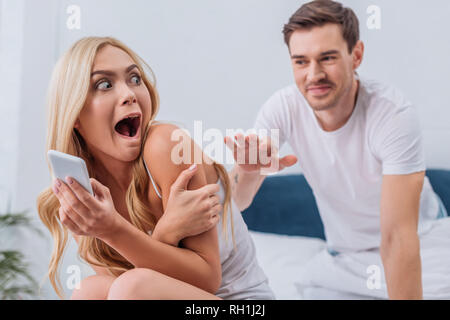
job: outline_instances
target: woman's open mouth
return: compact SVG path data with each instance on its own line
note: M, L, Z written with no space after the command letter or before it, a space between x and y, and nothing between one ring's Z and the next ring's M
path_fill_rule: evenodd
M121 120L116 124L114 128L117 133L123 137L128 138L132 138L136 136L139 130L140 126L141 115L136 113L135 114L131 114L127 116Z

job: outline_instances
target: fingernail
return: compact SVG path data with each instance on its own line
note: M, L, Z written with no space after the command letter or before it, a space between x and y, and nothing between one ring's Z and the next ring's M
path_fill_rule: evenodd
M73 182L72 178L68 177L66 177L66 181L70 184L74 183Z
M190 170L194 170L195 169L197 165L195 164L194 164L190 166L189 169Z
M61 185L61 181L60 183L59 179L56 179L55 184L56 182L56 186L60 187Z
M58 193L59 192L58 188L54 185L52 188L54 192L54 193Z

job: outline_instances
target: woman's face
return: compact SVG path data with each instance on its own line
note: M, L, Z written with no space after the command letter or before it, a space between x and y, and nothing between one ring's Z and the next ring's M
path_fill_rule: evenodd
M127 162L135 160L139 154L141 146L142 126L148 122L152 107L150 93L141 78L141 74L134 61L125 51L111 45L107 45L98 51L93 64L89 91L83 108L74 126L86 142L88 147L94 158L103 160L112 159Z

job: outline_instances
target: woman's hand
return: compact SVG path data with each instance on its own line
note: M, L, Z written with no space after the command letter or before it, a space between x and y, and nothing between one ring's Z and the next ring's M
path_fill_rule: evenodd
M177 246L180 240L190 236L194 236L200 234L209 230L217 224L220 218L219 214L222 209L219 198L216 193L220 190L219 184L209 184L195 190L187 190L187 186L190 180L194 175L197 169L195 164L188 169L184 170L170 188L170 193L165 212L159 220L152 234L152 238L165 243Z
M92 178L90 180L93 190L95 196L93 196L86 190L73 178L67 176L65 184L57 178L53 184L53 191L60 203L59 216L61 221L70 231L76 235L81 235L92 236L103 240L114 234L122 222L127 221L116 211L109 189L96 180Z

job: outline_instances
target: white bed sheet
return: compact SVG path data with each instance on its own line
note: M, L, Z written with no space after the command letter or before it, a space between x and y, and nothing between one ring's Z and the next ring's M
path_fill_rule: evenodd
M250 231L256 247L256 254L260 265L268 277L270 286L274 292L276 299L289 300L304 299L296 289L294 282L301 269L309 259L325 248L325 241L315 238L296 236L279 235L275 234Z

